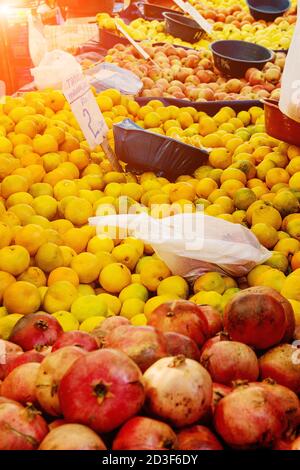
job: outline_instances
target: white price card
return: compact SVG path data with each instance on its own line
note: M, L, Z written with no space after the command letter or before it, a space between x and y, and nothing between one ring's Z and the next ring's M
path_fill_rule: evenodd
M211 34L212 30L212 26L195 8L189 3L182 0L173 0L180 8L191 16L207 34Z
M120 24L116 21L115 23L117 28L123 35L123 36L127 38L130 43L131 43L144 59L148 60L150 57L148 53L144 51L144 49L130 36Z
M75 73L65 80L63 84L63 92L68 102L89 145L92 150L98 145L102 143L108 131L108 128L104 118L99 108L95 98L87 81L81 73Z

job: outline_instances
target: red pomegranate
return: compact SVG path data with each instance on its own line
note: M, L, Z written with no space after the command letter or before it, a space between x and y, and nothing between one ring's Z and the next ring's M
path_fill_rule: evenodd
M63 332L63 330L56 318L49 314L38 312L39 313L29 314L23 317L17 322L12 331L10 338L11 341L19 345L26 351L39 347L53 345L57 339Z
M209 410L212 397L212 381L207 371L196 361L188 359L183 356L162 358L154 364L144 373L144 377L146 397L146 408L152 414L163 419L177 427L181 427L193 424L205 416Z
M269 391L255 383L238 387L229 394L219 401L216 407L214 418L215 429L227 444L234 448L241 449L247 449L271 447L273 442L281 438L286 430L286 422L283 409L275 406Z
M107 318L102 322L100 326L93 330L92 334L100 344L100 347L104 347L104 340L108 333L109 333L114 329L120 326L129 326L131 325L130 321L126 318L121 316L112 316Z
M114 438L112 449L115 450L169 450L177 448L177 439L176 435L169 425L163 422L145 417L136 416L126 422L119 431L115 439Z
M102 440L94 431L87 427L80 424L64 424L51 430L50 431L40 444L39 449L40 450L106 450L106 447Z
M48 432L48 428L46 422L32 406L24 407L18 403L7 399L0 399L0 450L33 450L37 449L40 443L44 438Z
M209 305L199 305L199 308L200 306L202 312L206 318L208 323L208 337L213 337L223 329L223 324L222 319L220 314L216 309Z
M75 346L83 349L87 351L91 351L96 350L99 348L98 342L94 336L86 332L78 330L79 331L68 331L61 334L52 347L52 353L58 349L62 348L66 346Z
M178 442L178 450L223 450L223 447L217 438L206 426L197 425L192 427L183 429L179 432L177 436Z
M163 334L152 326L130 326L124 325L113 329L105 338L105 347L121 350L135 362L143 372L160 358L167 356L167 347L165 338Z
M148 324L155 327L162 332L174 332L182 334L189 337L195 341L198 346L202 345L208 337L209 331L209 325L206 317L199 306L191 302L183 300L176 300L173 302L168 302L161 305L155 309L152 313Z
M300 450L300 436L292 442L291 446L291 450Z
M261 287L252 287L237 293L227 305L224 314L224 325L225 329L233 340L241 342L258 349L267 349L280 342L286 333L287 326L286 309L286 299L271 288Z
M198 347L196 343L192 339L187 336L177 333L172 332L168 332L164 334L167 346L167 352L169 356L183 355L188 358L198 361L200 356L200 352Z
M272 450L285 451L291 450L292 441L284 439L279 439L279 440L275 442L272 448Z
M64 424L68 424L66 420L62 419L57 419L53 421L47 426L49 426L49 430L51 430L63 425Z
M300 393L300 354L296 347L290 344L282 344L275 347L266 352L259 360L260 372L262 379L271 378L276 382L289 388L296 393Z
M138 413L144 402L145 395L142 375L137 365L121 351L109 349L103 349L89 353L75 362L61 380L59 388L59 400L64 417L69 421L87 425L97 432L108 432L114 430L134 415Z
M5 397L9 398L25 405L28 403L36 404L37 401L36 396L36 380L38 373L39 367L40 367L39 363L29 362L31 363L25 363L13 369L7 376L3 382L1 388L1 394Z
M230 385L236 380L244 380L253 381L257 380L259 373L258 361L256 355L250 347L242 343L234 341L221 340L212 344L204 345L201 352L200 363L207 369L211 376L212 380L221 384Z
M6 340L0 339L0 347L1 355L3 355L11 353L23 352L22 348L18 345L12 342Z
M213 394L211 406L211 414L213 417L215 410L215 409L220 400L226 396L232 391L232 387L230 387L226 385L217 383L213 383Z
M58 395L58 390L61 379L77 359L83 357L87 352L81 348L74 346L66 346L66 347L59 349L45 357L40 366L36 381L36 395L39 403L43 410L47 412L49 415L58 416L61 414L61 410Z
M6 376L14 369L19 366L23 364L30 363L40 363L44 359L44 355L34 350L32 351L27 351L23 353L17 353L17 355L11 358L7 364L5 370L5 376Z

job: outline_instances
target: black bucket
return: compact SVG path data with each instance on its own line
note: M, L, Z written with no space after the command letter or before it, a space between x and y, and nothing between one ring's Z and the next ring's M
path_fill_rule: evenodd
M248 5L250 13L254 19L259 20L264 20L268 22L272 22L278 17L283 15L291 6L290 0L247 0Z
M146 3L138 2L137 5L142 15L145 19L150 21L153 20L157 20L161 21L164 20L163 12L164 13L171 13L175 12L172 9L150 3ZM182 14L179 11L178 14Z
M274 57L274 52L262 46L250 42L235 40L219 40L221 41L216 41L211 44L211 48L216 68L225 75L232 77L239 78L243 77L248 69L253 67L261 70L267 62L272 61Z
M194 20L184 16L179 13L175 13L163 13L163 17L165 18L166 30L169 34L173 36L181 39L187 42L192 43L198 42L202 36L205 32Z

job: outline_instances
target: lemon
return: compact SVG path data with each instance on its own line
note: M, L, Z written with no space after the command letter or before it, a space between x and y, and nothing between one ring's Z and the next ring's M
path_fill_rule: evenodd
M4 307L0 307L0 318L4 317L8 315L8 311L7 311L6 307L2 306Z
M135 326L143 326L147 325L147 318L145 314L138 314L131 318L131 324Z
M120 313L121 307L121 302L119 298L111 294L105 293L100 293L102 294L98 294L97 298L102 300L106 303L108 310L112 311L114 315L118 315Z
M195 294L196 294L201 291L214 291L222 295L225 290L225 283L222 276L219 273L215 272L208 272L200 277L196 280L194 286L194 290Z
M146 302L144 310L144 314L149 318L152 312L158 307L164 303L172 301L178 299L178 297L174 295L170 294L165 294L163 295L155 296L151 298Z
M222 296L218 292L212 291L202 291L195 294L192 298L191 296L190 301L192 301L199 305L210 305L215 308L222 313L223 312L222 303Z
M65 332L68 331L78 330L79 328L79 321L70 312L64 311L59 311L52 314L52 316L56 318Z
M79 285L77 288L77 293L78 297L90 295L95 295L94 289L90 285L86 284L79 284Z
M11 314L0 318L0 337L5 340L8 340L14 327L18 321L20 319L24 316L20 314Z
M178 297L183 299L187 299L189 288L188 283L180 276L171 276L161 281L157 289L157 294L160 295L168 294L178 296Z
M90 333L96 328L100 326L101 324L105 319L105 317L103 316L94 316L89 318L88 318L82 322L79 328L82 332L83 331Z
M141 300L136 298L132 298L125 300L122 306L121 310L120 315L129 319L137 315L144 313L144 308L145 304L146 303Z
M71 312L77 320L81 323L85 320L91 317L98 316L105 317L107 313L107 306L104 300L94 295L89 295L85 296L82 296L76 299L73 303L71 307Z
M132 283L121 291L119 295L119 298L122 303L129 299L139 299L145 302L147 301L149 296L148 293L147 289L142 285L138 283Z

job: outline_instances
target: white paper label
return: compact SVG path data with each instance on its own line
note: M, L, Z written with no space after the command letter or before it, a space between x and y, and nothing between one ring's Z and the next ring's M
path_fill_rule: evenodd
M98 145L102 143L108 131L107 125L89 85L87 81L81 73L77 73L72 75L64 81L63 88L63 92L68 102L89 145L92 150Z
M117 28L129 41L141 55L145 59L147 60L151 58L150 57L149 54L145 52L143 48L128 34L120 24L116 21L116 26Z
M180 8L191 16L208 35L212 32L212 25L194 8L190 3L184 2L181 0L173 0Z

